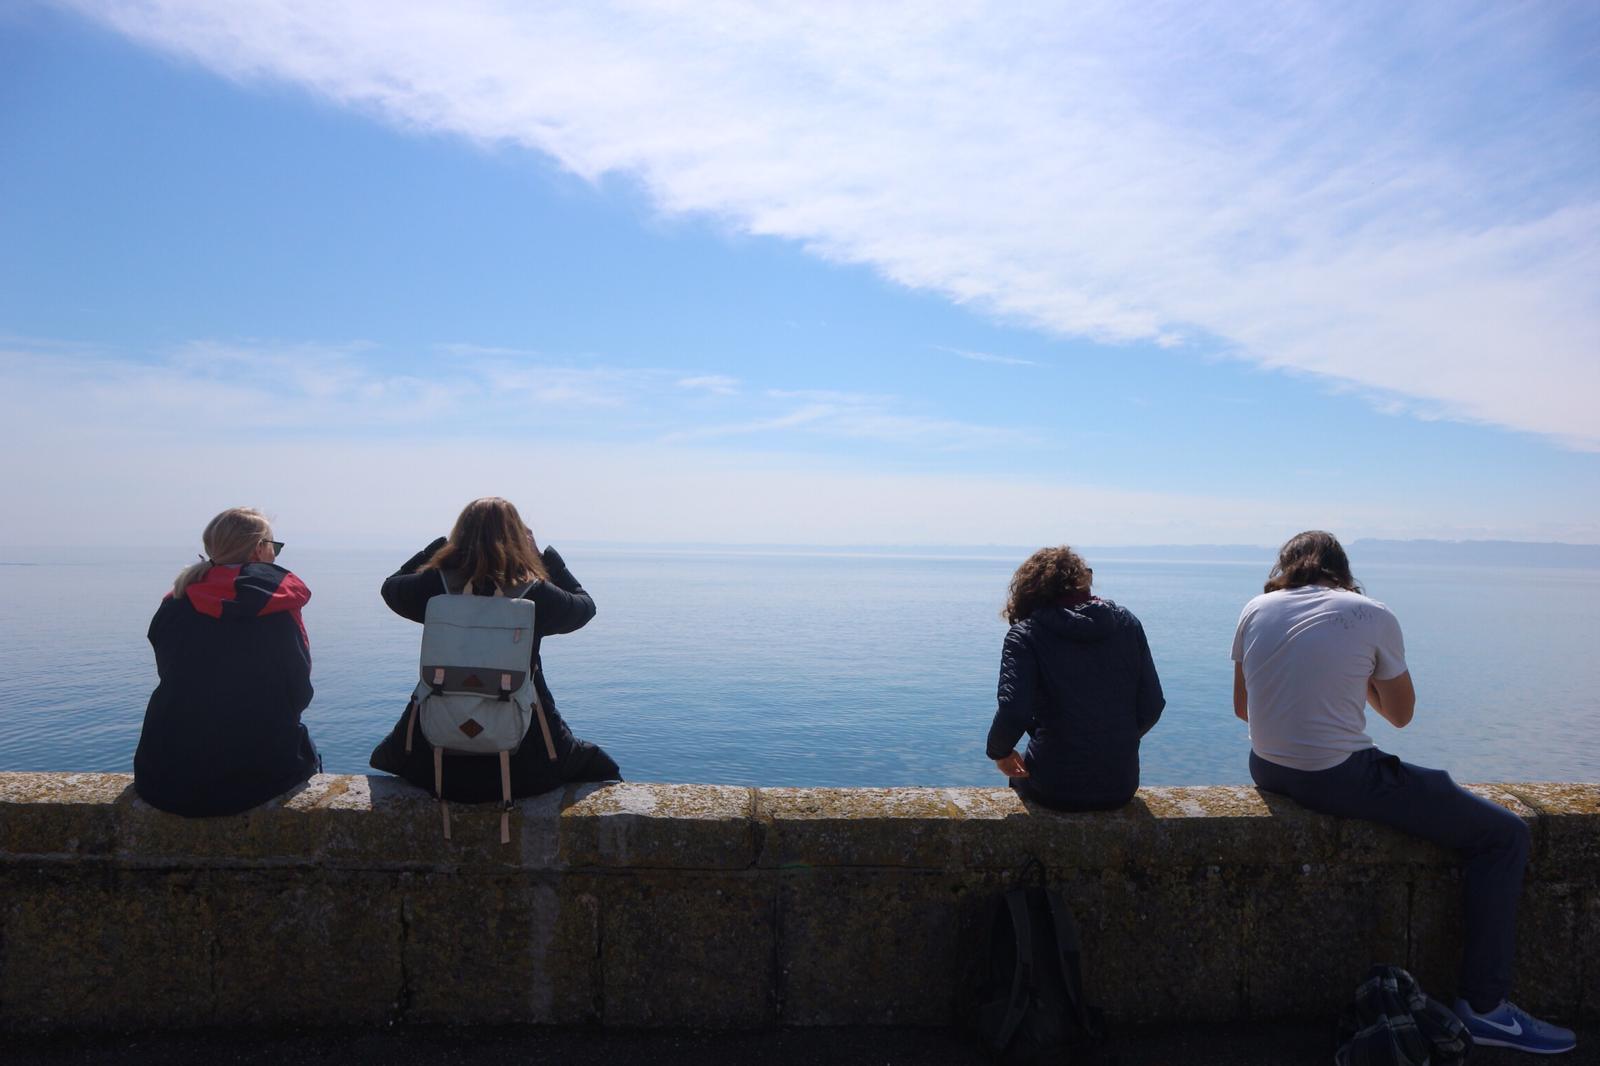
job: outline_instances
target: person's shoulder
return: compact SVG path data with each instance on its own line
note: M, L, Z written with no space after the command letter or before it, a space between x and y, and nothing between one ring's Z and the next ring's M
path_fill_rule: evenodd
M1241 618L1245 617L1287 602L1290 590L1276 590L1257 594L1247 601L1241 611Z
M1020 642L1030 640L1036 631L1037 625L1031 616L1010 624L1005 639L1007 643Z
M1143 628L1137 616L1127 607L1109 599L1099 597L1095 597L1092 603L1096 603L1120 625Z

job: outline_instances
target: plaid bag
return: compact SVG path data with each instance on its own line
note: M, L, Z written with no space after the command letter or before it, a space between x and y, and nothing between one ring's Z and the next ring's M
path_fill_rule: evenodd
M1443 1004L1427 996L1408 972L1395 966L1375 965L1356 991L1355 1001L1344 1009L1338 1023L1339 1046L1335 1058L1336 1066L1453 1066L1466 1062L1473 1045L1472 1038L1455 1014Z

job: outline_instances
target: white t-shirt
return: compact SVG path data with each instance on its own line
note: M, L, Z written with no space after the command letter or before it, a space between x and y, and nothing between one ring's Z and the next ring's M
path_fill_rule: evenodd
M1294 769L1316 771L1338 766L1353 752L1374 746L1366 731L1365 703L1368 679L1389 680L1406 672L1403 638L1397 620L1386 606L1361 594L1322 586L1306 586L1259 595L1247 603L1240 617L1232 647L1232 658L1243 665L1247 691L1249 733L1253 749L1260 758Z

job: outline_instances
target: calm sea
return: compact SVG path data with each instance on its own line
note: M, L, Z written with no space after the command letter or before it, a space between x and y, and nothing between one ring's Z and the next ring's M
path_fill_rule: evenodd
M585 630L545 641L545 667L558 704L577 734L607 747L631 780L778 785L997 785L1003 781L983 755L1004 626L998 615L1015 558L657 552L563 548L569 563L599 604L598 617ZM1358 565L1358 578L1401 619L1420 700L1414 725L1400 732L1369 716L1377 743L1411 761L1447 767L1461 780L1600 779L1600 571ZM152 553L84 554L8 549L0 557L0 670L8 692L0 708L0 770L128 770L155 674L145 626L182 558ZM1143 745L1146 784L1247 783L1245 727L1231 716L1229 644L1239 609L1260 587L1267 564L1125 561L1095 556L1097 591L1134 611L1146 627L1168 699L1165 715ZM377 588L407 553L296 551L283 558L314 590L305 618L312 641L316 698L304 716L331 772L362 772L372 747L398 717L414 679L420 628L388 613Z

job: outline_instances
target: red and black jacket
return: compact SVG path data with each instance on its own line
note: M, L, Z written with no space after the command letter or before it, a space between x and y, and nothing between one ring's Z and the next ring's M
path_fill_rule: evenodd
M154 616L147 634L155 652L159 682L149 701L134 762L136 789L143 800L160 809L191 816L226 815L247 810L292 788L319 770L320 758L300 715L312 698L310 647L300 614L311 593L299 577L272 563L252 563L212 567L204 578L189 585L180 600L167 595Z

